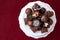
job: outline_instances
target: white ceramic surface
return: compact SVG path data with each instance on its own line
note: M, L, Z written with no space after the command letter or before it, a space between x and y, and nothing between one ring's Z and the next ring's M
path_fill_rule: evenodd
M50 34L54 29L56 22L56 17L55 12L51 7L49 4L39 1L34 1L36 2L31 2L27 4L27 5L22 8L18 19L19 21L20 26L21 30L25 33L25 35L36 39L48 36L48 34ZM46 10L49 10L54 12L54 14L51 18L53 21L53 23L48 30L48 32L42 33L40 32L42 31L38 31L35 33L33 33L31 29L30 29L28 25L25 25L24 20L25 17L26 19L26 15L25 10L28 8L32 8L32 6L36 3L40 5L40 6L46 8Z

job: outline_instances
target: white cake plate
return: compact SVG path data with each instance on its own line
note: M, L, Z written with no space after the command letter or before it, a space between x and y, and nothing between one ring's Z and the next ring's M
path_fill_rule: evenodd
M31 37L36 39L48 36L54 29L55 25L57 20L56 19L55 11L53 10L49 4L39 1L33 1L35 2L30 2L25 6L22 8L18 19L19 21L20 27L21 29L26 35L27 36ZM42 31L38 31L34 33L29 27L28 25L25 25L24 20L25 17L26 19L26 15L25 10L28 8L32 8L32 6L36 3L40 5L40 6L46 8L46 10L49 10L54 12L54 15L50 18L53 20L53 24L49 27L51 28L48 28L48 32L42 33L40 32Z

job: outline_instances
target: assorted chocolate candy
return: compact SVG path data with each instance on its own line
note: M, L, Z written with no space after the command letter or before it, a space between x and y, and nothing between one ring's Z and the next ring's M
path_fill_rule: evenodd
M41 7L36 3L32 6L32 10L31 8L27 8L25 12L27 14L27 18L24 19L25 23L25 25L29 25L30 28L33 32L40 31L43 33L46 32L48 32L48 27L49 29L50 25L54 24L53 23L52 19L49 17L52 17L54 13L51 11L45 11L47 10L43 7Z

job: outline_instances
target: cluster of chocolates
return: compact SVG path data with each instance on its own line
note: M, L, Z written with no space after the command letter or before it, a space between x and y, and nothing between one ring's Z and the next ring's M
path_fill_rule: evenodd
M28 17L24 19L25 23L25 25L29 25L29 26L33 32L40 31L43 33L46 32L48 32L48 28L50 27L50 24L51 26L53 22L51 18L49 18L53 16L53 12L51 11L45 11L47 10L43 7L41 7L36 3L32 6L32 10L31 8L27 8L25 12L26 12L27 16Z

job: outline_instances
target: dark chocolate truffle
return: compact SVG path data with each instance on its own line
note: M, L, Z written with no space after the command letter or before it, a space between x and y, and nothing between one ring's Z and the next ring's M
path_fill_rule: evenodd
M41 14L44 14L46 10L46 9L42 7L39 11Z

